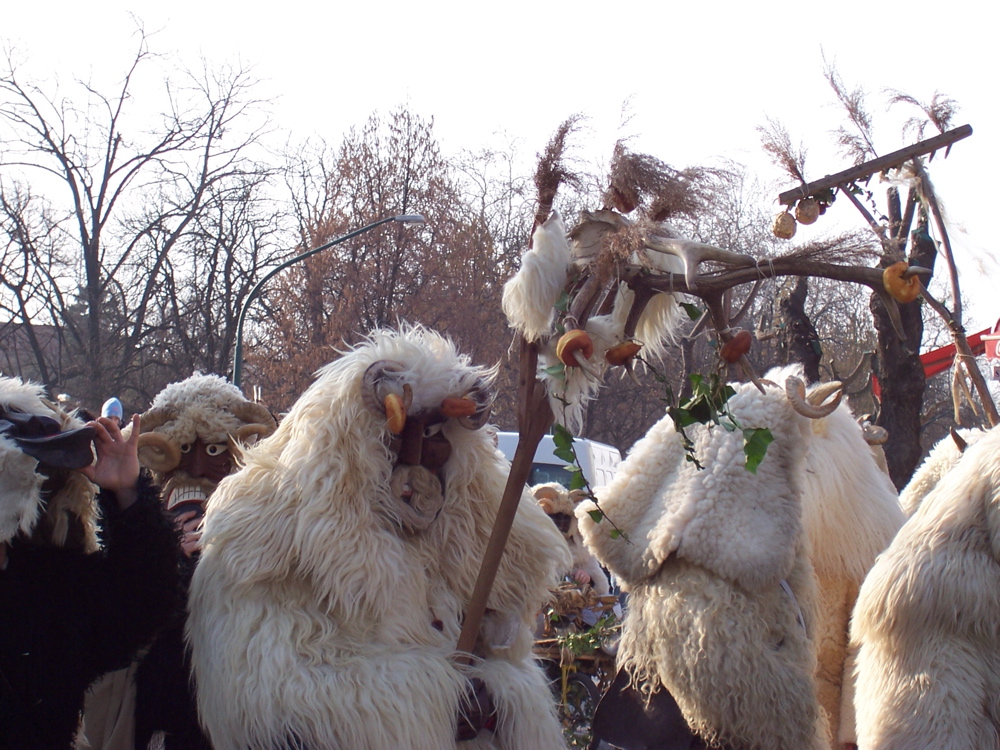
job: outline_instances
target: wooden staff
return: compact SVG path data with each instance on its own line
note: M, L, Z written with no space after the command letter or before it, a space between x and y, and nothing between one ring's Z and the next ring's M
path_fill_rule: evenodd
M518 404L517 416L519 437L507 482L464 621L456 650L464 653L460 658L467 663L473 662L472 654L488 600L525 485L528 480L537 447L554 420L544 387L537 379L538 344L528 342L519 336L520 351L519 360Z

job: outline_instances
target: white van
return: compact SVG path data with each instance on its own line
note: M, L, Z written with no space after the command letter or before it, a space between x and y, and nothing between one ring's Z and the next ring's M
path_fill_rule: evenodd
M584 477L589 483L592 489L609 484L622 458L619 450L613 446L583 438L575 438L573 444ZM549 482L558 482L568 487L572 473L566 467L566 462L555 455L555 444L552 435L546 435L541 440L537 449L527 482L529 486ZM498 432L497 436L499 448L509 461L513 460L519 436L517 432Z

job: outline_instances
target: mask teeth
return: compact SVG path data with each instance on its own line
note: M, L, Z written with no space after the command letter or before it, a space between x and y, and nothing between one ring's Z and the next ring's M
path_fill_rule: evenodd
M202 487L187 485L176 488L172 490L168 499L167 505L168 511L183 503L195 501L204 502L209 498Z

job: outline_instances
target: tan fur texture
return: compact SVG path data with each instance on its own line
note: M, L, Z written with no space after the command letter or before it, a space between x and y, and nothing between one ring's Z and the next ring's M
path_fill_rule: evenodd
M887 547L905 520L892 482L878 465L860 427L844 403L830 415L812 422L802 487L803 523L809 541L810 557L817 577L818 601L815 637L817 656L817 676L819 699L829 721L832 737L838 747L856 740L852 712L842 715L844 681L851 679L848 663L848 638L849 622L859 587L879 554Z
M907 518L913 515L923 500L936 486L943 476L954 467L962 456L962 451L954 439L949 435L937 442L900 494L900 502ZM962 429L957 432L967 445L972 445L987 433L982 429Z
M556 481L533 486L531 490L536 501L546 514L550 516L557 513L566 515L570 520L570 525L567 531L561 532L569 547L572 559L571 567L564 571L562 575L578 579L581 572L589 578L589 584L598 596L610 594L610 583L606 574L595 557L585 546L575 514L575 508L582 498L582 494L577 491L570 491Z
M568 565L568 550L554 526L528 495L521 503L490 599L480 661L461 668L452 656L509 470L488 429L467 430L451 418L441 426L453 449L444 471L444 505L439 516L421 533L403 532L389 488L394 456L388 448L386 423L362 405L361 380L368 366L382 359L400 363L400 379L414 388L410 415L439 406L444 398L463 394L488 374L470 364L445 337L408 325L399 332L381 331L322 370L272 436L246 452L244 469L220 482L205 519L205 549L192 583L188 626L201 715L216 750L278 747L293 736L308 748L439 750L454 746L455 721L470 677L483 678L499 711L496 735L486 732L462 747L543 750L564 747L545 677L531 656L533 621L558 573Z
M681 439L668 416L658 423L637 443L606 490L599 492L600 507L628 537L612 538L609 524L591 520L592 503L582 503L576 511L587 545L630 592L618 660L646 690L666 687L677 701L690 727L706 740L742 750L817 750L828 747L825 725L817 701L814 679L815 657L810 634L815 622L815 583L801 520L800 500L805 453L810 432L808 421L793 411L781 387L768 386L762 395L751 385L743 385L729 403L742 427L769 427L775 438L755 476L744 467L741 435L720 428L689 427L703 471L686 461Z
M21 452L16 443L0 436L0 542L8 541L18 533L31 534L43 513L40 492L44 477L35 473L37 461ZM72 472L64 485L44 506L46 542L59 546L65 546L70 536L70 526L77 526L81 534L74 535L83 551L92 552L98 549L96 487L80 473ZM0 404L24 412L53 418L59 421L63 432L83 426L83 422L45 398L43 387L19 379L0 376Z
M851 639L857 653L856 709L859 747L867 750L951 750L998 747L1000 739L1000 497L1000 430L993 429L968 449L919 504L886 551L878 559L861 587L852 622Z

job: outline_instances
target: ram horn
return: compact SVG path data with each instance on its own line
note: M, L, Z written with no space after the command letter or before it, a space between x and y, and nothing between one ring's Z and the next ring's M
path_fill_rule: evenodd
M138 458L143 465L155 472L166 473L175 469L180 462L181 457L180 448L161 433L145 432L138 436Z
M884 445L888 440L888 431L883 427L871 424L869 421L861 425L863 436L867 444L872 445Z
M495 397L492 391L487 387L486 383L480 380L464 397L475 401L477 405L476 411L470 416L458 418L457 422L467 429L479 429L485 425L491 416L492 407Z
M802 416L812 419L820 419L830 415L839 406L842 395L842 390L838 390L833 400L825 404L816 404L807 399L805 384L797 377L791 376L787 378L785 388L786 394L793 409ZM837 389L841 389L841 383L834 381L814 389L814 394L819 391L824 393L824 398ZM829 389L833 384L836 383L836 389Z
M389 360L379 360L370 365L364 373L362 381L362 402L371 413L382 418L386 417L384 402L384 397L380 392L380 383L388 374L399 373L405 369L401 363Z
M968 445L967 441L962 437L954 427L951 427L949 431L950 435L955 443L960 453L964 453Z
M835 393L843 390L843 384L839 381L830 381L818 385L810 391L807 400L812 406L821 406L825 400Z
M250 424L246 424L238 428L231 438L239 445L245 447L253 446L259 441L269 436L274 431L271 426L260 423L254 423Z
M168 407L155 407L148 410L141 415L140 432L147 433L163 425L167 422L174 420L178 415L176 409Z
M557 501L559 498L559 493L555 488L547 486L539 486L533 490L533 494L536 500L544 500Z
M267 408L260 404L246 400L235 404L230 408L233 415L247 426L259 426L266 431L261 433L260 437L265 437L271 433L276 429L277 425L276 421Z

